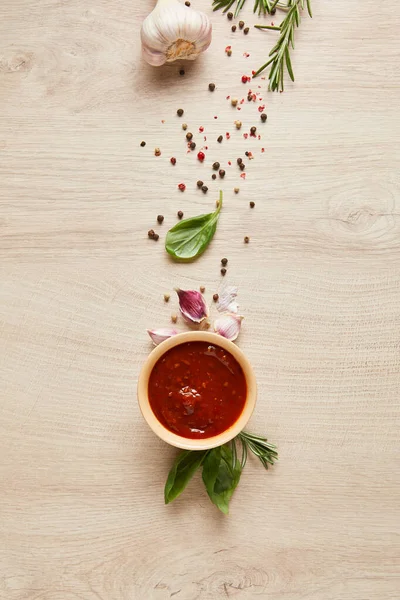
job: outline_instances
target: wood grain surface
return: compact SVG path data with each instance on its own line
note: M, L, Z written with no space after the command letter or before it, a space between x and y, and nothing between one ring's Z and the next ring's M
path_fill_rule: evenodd
M246 102L235 112L226 96L242 97L246 89L240 78L264 62L276 33L232 34L226 17L211 12L211 0L193 0L193 5L211 14L215 33L210 50L178 76L179 64L156 70L141 62L139 26L154 4L149 0L1 0L0 13L0 600L252 600L399 600L399 588L400 193L400 139L399 1L313 0L314 19L303 18L293 58L296 81L282 94L266 94L266 82L258 79L269 120L262 126L255 105ZM136 399L136 382L141 364L151 348L145 328L167 325L177 303L163 303L163 294L178 286L190 288L206 285L208 299L220 286L219 261L224 255L230 259L226 282L239 285L241 310L245 319L239 343L254 364L259 384L259 400L250 427L279 445L280 463L267 474L251 459L233 498L229 518L219 514L209 501L197 477L174 505L163 506L163 485L175 451L156 439L141 418ZM193 265L171 263L163 250L163 238L181 208L187 217L213 208L220 185L226 196L217 234L206 254ZM184 119L202 144L197 128L204 126L209 149L203 165L187 154L181 124ZM158 244L146 238L160 212L165 216ZM218 159L228 172L223 182L211 180L211 162ZM251 149L246 180L240 179L235 160ZM257 124L262 140L244 140L242 133ZM249 1L243 16L249 25L259 22ZM195 188L199 177L210 187L206 196ZM229 131L232 139L216 144L216 137ZM239 133L232 124L239 117L244 125ZM181 180L188 185L185 194L176 189ZM234 48L232 58L223 52L228 43ZM207 90L211 80L218 86L213 94ZM175 115L180 106L186 111L182 120Z

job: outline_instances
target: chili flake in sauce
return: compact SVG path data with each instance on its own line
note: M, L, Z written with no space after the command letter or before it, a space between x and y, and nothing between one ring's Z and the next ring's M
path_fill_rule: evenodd
M187 438L208 438L219 434L230 428L239 418L246 402L247 388L245 376L241 367L233 355L219 346L200 341L198 342L187 342L174 347L164 354L156 363L149 378L148 393L150 405L157 419L170 431Z

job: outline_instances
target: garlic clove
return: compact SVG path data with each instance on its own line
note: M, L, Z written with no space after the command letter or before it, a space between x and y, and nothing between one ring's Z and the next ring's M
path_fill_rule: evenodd
M232 341L236 340L240 332L241 324L243 317L235 314L230 313L226 313L217 318L214 323L214 328L215 332L229 340Z
M177 0L159 0L157 5L144 21L141 30L142 52L146 61L153 66L160 66L167 62L172 62L179 59L193 60L210 45L212 36L212 27L208 15L185 6Z
M237 286L226 286L219 292L219 296L217 304L217 310L220 312L224 312L237 313L239 305L236 301L238 290Z
M176 289L179 300L179 305L182 315L187 322L199 324L208 317L208 310L203 295L196 290L186 290Z
M178 332L177 330L170 328L159 328L161 329L151 330L147 330L147 331L153 342L156 346L167 339L177 334Z

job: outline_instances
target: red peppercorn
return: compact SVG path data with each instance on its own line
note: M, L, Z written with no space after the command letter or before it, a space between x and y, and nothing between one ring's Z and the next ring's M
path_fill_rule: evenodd
M179 190L183 192L185 191L186 187L187 186L183 183L180 183L178 186Z
M175 157L171 157L170 160L171 164L174 165L176 164L176 159Z
M251 79L248 76L244 75L243 75L241 79L243 81L241 82L245 84Z
M205 158L205 154L204 153L200 151L199 153L198 151L197 157L200 162L203 162Z

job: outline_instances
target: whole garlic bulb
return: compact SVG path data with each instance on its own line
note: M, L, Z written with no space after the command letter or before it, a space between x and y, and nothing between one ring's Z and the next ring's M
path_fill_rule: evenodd
M179 59L193 60L210 46L212 34L212 28L209 18L204 13L196 11L190 7L185 6L177 0L158 0L157 6L147 17L142 24L141 33L142 49L145 60L153 66L160 66L167 62L172 62Z

